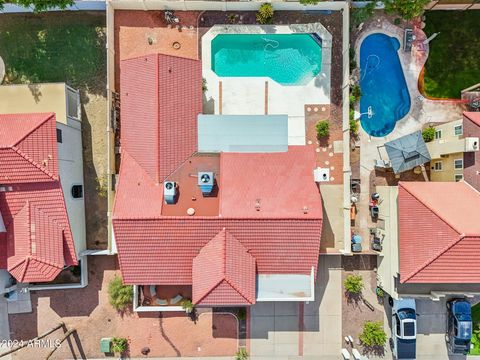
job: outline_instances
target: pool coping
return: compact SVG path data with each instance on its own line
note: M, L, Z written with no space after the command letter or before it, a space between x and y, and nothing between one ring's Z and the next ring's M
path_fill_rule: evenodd
M305 33L309 34L314 33L318 35L322 41L321 47L322 55L322 62L320 72L307 83L307 84L320 79L326 81L331 82L331 64L332 42L332 36L322 24L318 23L281 25L216 25L210 28L201 38L202 70L203 74L208 73L208 77L215 77L220 80L225 77L218 76L211 68L211 42L217 35L224 34L282 34ZM269 77L254 77L268 79L275 81ZM244 80L247 77L237 77ZM283 86L291 86L289 85L279 84ZM231 79L236 77L227 77ZM330 99L330 92L328 96Z

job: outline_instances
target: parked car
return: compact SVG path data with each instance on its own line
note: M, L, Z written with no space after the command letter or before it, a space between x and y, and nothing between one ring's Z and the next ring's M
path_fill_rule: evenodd
M447 318L447 334L446 338L448 345L447 344L448 349L451 354L463 354L465 355L469 353L472 334L472 328L471 305L469 301L465 299L454 299L447 302L447 307L448 311Z
M399 360L414 360L416 357L416 336L417 332L416 305L414 299L400 299L395 301L394 299L392 311L392 335L391 344L394 357Z

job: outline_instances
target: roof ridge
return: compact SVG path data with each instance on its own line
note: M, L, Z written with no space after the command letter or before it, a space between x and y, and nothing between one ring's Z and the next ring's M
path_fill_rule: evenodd
M430 259L424 262L424 264L418 269L414 271L403 280L403 282L406 282L426 268L426 267L430 265L441 256L444 254L454 246L456 245L462 240L467 237L473 237L464 234L460 234L458 238L450 244L449 244L442 249L435 255ZM472 236L475 237L480 237L478 236Z
M472 119L469 115L476 112L470 111L463 111L463 113L462 113L464 117L465 117L471 122L478 127L480 127L480 122L476 122L478 121ZM480 118L480 115L479 116Z
M31 134L36 130L43 125L55 115L56 114L49 112L51 113L37 113L40 114L45 114L46 116L46 118L41 121L37 126L33 128L28 132L13 145L14 146L18 145L20 143L24 140Z
M248 302L251 304L252 304L252 301L245 296L242 291L240 291L237 287L229 278L230 277L225 276L224 282L225 281L240 295Z
M14 146L10 148L23 158L29 162L35 167L44 173L53 180L56 181L60 178L59 177L50 172L48 169L43 166L39 164L34 160L30 158L27 154L20 150L17 146Z
M156 122L155 147L156 155L158 160L156 166L156 178L154 182L159 183L164 181L160 181L161 168L160 153L160 96L160 84L159 77L160 71L159 66L160 68L160 63L158 54L156 54L155 59L155 77L154 77L156 93L155 100L156 104L155 108L157 109L156 114Z
M398 185L400 186L418 201L426 207L430 212L436 216L441 220L448 226L458 234L460 235L463 233L460 231L442 216L440 215L433 209L427 204L423 201L421 200L404 186L402 184L406 182L399 182Z

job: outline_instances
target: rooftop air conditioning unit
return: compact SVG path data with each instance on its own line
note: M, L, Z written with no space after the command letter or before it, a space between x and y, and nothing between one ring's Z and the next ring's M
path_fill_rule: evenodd
M200 187L203 196L208 196L212 193L214 185L214 176L213 172L198 172L198 186Z
M469 152L478 151L479 149L479 138L473 137L469 137L465 138L465 152Z
M176 182L170 181L166 181L164 184L164 200L166 204L174 204L176 203L177 193L177 186Z

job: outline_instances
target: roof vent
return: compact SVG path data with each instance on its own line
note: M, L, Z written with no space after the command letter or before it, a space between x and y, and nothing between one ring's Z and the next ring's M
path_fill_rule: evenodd
M166 181L164 184L164 199L166 204L175 204L177 199L177 186L176 182L170 181Z
M188 208L187 211L187 215L192 216L195 214L195 209L193 208Z
M212 193L214 185L214 176L213 172L198 172L198 186L200 187L203 196L208 196Z

